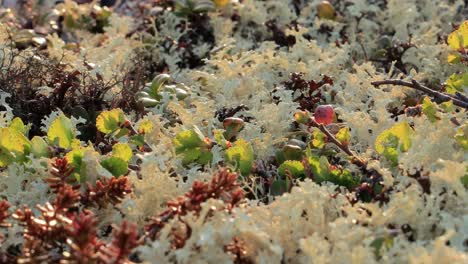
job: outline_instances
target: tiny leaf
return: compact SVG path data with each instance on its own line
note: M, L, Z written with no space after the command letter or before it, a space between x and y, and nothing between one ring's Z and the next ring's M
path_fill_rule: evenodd
M278 173L282 176L286 176L286 171L290 171L289 172L293 178L303 178L305 177L304 166L301 161L293 160L287 160L283 164L282 163L278 169Z
M407 152L411 145L411 140L412 130L408 123L404 122L401 122L388 129L382 132L376 139L375 143L375 147L378 153L383 155L392 162L393 165L397 165L398 161L398 152Z
M313 136L312 145L317 148L321 149L325 146L327 137L324 133L317 129L315 129L312 134Z
M336 135L336 137L340 143L345 144L343 145L348 145L351 137L350 133L349 128L345 127L343 128L341 128Z
M242 139L238 139L232 147L226 150L226 161L232 164L237 166L236 169L240 169L241 173L245 176L249 174L252 168L254 157L254 153L251 144L246 141Z
M468 151L468 123L465 123L465 124L458 128L456 133L455 135L455 139L458 144L466 151Z
M438 109L437 105L430 100L429 97L425 97L423 100L422 106L422 110L423 112L428 118L431 122L434 122L438 120L437 113Z
M452 74L446 81L446 89L447 93L452 94L456 94L454 93L459 92L463 93L464 91L468 86L468 72L461 74Z
M139 121L138 129L138 133L142 134L146 134L152 131L153 127L153 123L149 120L147 119L143 119L140 123Z
M101 161L101 165L107 170L112 173L115 177L121 176L127 174L128 170L128 163L120 158L114 156Z

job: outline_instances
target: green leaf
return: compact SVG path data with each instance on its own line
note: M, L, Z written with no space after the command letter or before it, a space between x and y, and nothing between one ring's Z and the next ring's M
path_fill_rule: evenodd
M447 62L451 64L459 63L461 61L462 57L460 54L456 53L452 53L448 54L447 58Z
M179 154L188 149L199 147L201 147L205 145L204 138L200 137L200 135L194 130L184 130L186 131L182 131L177 134L174 140L175 150L176 148L176 154Z
M159 93L159 92L161 88L166 82L170 80L171 77L167 74L158 74L153 80L150 85L146 90L145 88L145 92L147 92L151 98L156 100L158 101L162 99L162 97Z
M101 161L101 165L107 170L112 173L113 176L118 177L127 174L128 170L128 163L120 158L114 156Z
M465 188L468 188L468 174L465 174L464 176L460 178L461 182Z
M145 142L144 136L140 134L139 135L135 135L130 137L130 141L133 145L134 143L137 147L141 147L144 146Z
M48 139L50 144L58 145L59 147L67 149L71 146L72 141L75 137L74 129L71 120L67 117L62 114L54 120L51 124L47 133Z
M86 181L85 180L84 170L86 165L83 163L83 159L85 155L85 152L89 150L94 151L93 147L91 145L86 147L81 146L81 142L78 140L74 140L71 145L72 148L73 149L66 154L66 158L69 163L74 169L74 177L78 180L82 182Z
M11 122L9 127L27 136L28 132L28 127L24 125L23 121L19 117L15 117Z
M41 137L37 136L34 136L31 141L31 152L36 158L45 157L49 157L50 152L48 146L48 145L45 140Z
M244 128L245 124L245 123L241 118L229 117L230 118L226 118L223 122L224 130L225 128L224 136L227 140L231 140Z
M75 171L81 167L82 161L86 148L80 148L82 147L78 148L75 148L66 154L66 158L69 164L75 168Z
M381 256L381 252L380 252L384 245L386 249L390 249L393 245L393 238L390 236L386 236L384 237L378 238L373 241L370 245L370 246L374 248L374 253L377 258L380 258Z
M224 130L218 129L216 129L213 131L215 142L219 145L224 149L226 149L230 143L230 142L226 140L226 138L224 136Z
M302 160L303 158L303 151L301 147L299 146L288 144L284 146L282 150L283 151L283 155L286 160Z
M272 183L270 187L270 194L274 196L278 196L281 195L289 190L291 182L290 184L289 180L277 180Z
M429 97L425 97L423 100L422 106L422 110L423 112L428 118L431 122L434 122L438 120L437 114L438 108L436 104L431 101Z
M319 156L313 155L309 155L307 158L307 160L309 164L309 168L315 182L320 183L326 180L327 176L327 171L323 171L323 161L321 166L320 158Z
M297 123L302 124L306 124L310 119L310 114L306 111L297 111L294 115L294 119Z
M350 132L348 127L342 127L335 136L341 144L348 145L351 137Z
M183 156L182 163L185 165L195 162L197 162L202 165L207 164L210 162L213 156L210 150L211 146L211 143L206 141L203 135L197 127L193 127L195 129L182 131L177 134L174 140L174 143L176 154Z
M250 172L252 168L254 157L254 152L251 144L246 141L242 139L238 139L232 147L226 150L226 161L231 164L236 165L236 169L240 169L241 175L247 176Z
M329 181L337 185L346 187L349 189L351 189L356 186L360 183L359 179L355 179L350 171L345 169L335 169L330 171L329 176L326 181Z
M463 93L464 91L468 86L468 72L461 74L452 74L446 81L446 92L450 94L454 94L457 92Z
M468 151L468 122L458 128L456 133L455 135L455 139L458 144L466 151Z
M313 133L312 134L313 136L312 145L317 148L321 149L325 146L327 137L324 133L317 129L314 129Z
M30 153L31 145L29 141L25 136L25 135L18 131L9 127L5 128L0 128L0 167L5 167L14 162L23 162L26 160L26 156Z
M468 188L468 166L466 166L465 173L466 174L462 177L460 179L461 182L465 188Z
M293 160L287 160L279 166L278 171L278 173L282 176L286 176L286 171L290 171L289 172L293 178L304 178L305 176L304 166L301 161Z
M120 158L121 159L127 162L131 159L133 154L132 151L132 150L127 144L123 143L118 143L113 146L112 155L114 157Z
M452 100L448 101L447 101L440 104L441 107L444 112L449 113L453 112L455 109L454 105Z
M109 134L115 132L120 129L123 124L125 123L126 119L124 112L120 109L117 109L119 108L108 111L104 111L100 113L96 120L96 126L99 131L105 134Z
M399 152L407 152L411 145L411 137L413 133L411 128L407 122L401 122L388 129L384 131L376 138L375 145L376 151L380 154L384 155L387 159L391 161L395 167L398 163L398 156Z

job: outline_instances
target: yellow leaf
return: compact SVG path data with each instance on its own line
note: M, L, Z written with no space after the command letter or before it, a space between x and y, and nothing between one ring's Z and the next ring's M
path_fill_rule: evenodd
M112 155L114 157L120 158L121 159L127 162L131 159L133 154L131 149L127 144L123 143L118 143L113 146Z
M460 55L456 54L449 54L447 58L448 63L456 63L460 62Z
M150 120L146 119L143 119L139 124L138 128L138 132L141 134L146 134L150 132L153 128L153 124Z
M468 47L468 20L466 21L465 21L460 25L459 29L449 34L447 41L448 44L452 49L457 50Z
M49 142L53 144L57 144L60 147L66 149L70 147L75 135L73 130L73 126L69 118L62 114L53 121L50 126L47 134Z
M20 132L11 128L7 127L8 128L0 128L0 167L4 167L7 166L13 162L18 161L24 161L25 157L29 154L31 147L29 140Z
M126 120L124 112L120 109L117 109L119 108L108 111L104 111L100 113L96 120L96 126L99 131L103 133L108 134L113 132L120 128L120 127L125 121Z
M213 0L213 1L217 7L223 7L227 5L230 1L231 0Z

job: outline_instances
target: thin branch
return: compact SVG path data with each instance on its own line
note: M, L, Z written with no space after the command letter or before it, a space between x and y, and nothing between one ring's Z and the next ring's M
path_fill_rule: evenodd
M375 87L383 85L396 85L408 87L425 93L439 100L444 102L452 100L453 104L463 108L468 109L468 100L466 100L466 96L461 95L453 96L449 95L445 93L439 92L421 84L415 80L411 80L411 82L393 79L387 79L389 80L376 81L370 83Z
M366 162L354 153L349 149L349 145L343 144L322 124L317 123L314 119L315 118L310 118L308 122L309 125L315 127L319 128L327 137L327 140L331 142L335 145L341 150L352 158L352 162L359 166L363 168L366 168Z

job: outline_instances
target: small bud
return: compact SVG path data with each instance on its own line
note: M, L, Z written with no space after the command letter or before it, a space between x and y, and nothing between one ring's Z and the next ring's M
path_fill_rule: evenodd
M303 151L302 151L301 147L293 145L288 145L290 144L283 146L283 153L286 160L301 160L303 155Z
M228 140L230 140L237 135L238 132L243 128L245 124L243 120L241 118L229 117L230 118L226 118L223 122L223 125L226 131L224 134L225 138Z
M314 114L315 121L320 124L327 125L332 123L334 119L335 115L334 109L333 109L332 105L320 105L315 109Z
M334 20L336 17L336 12L334 8L329 1L322 1L321 3L317 5L317 14L319 18L324 19Z
M144 107L154 107L159 104L159 101L155 100L155 99L144 97L145 98L140 98L139 101L140 102L142 103Z
M294 114L294 118L297 123L302 124L306 124L310 118L309 113L306 111L298 111Z

